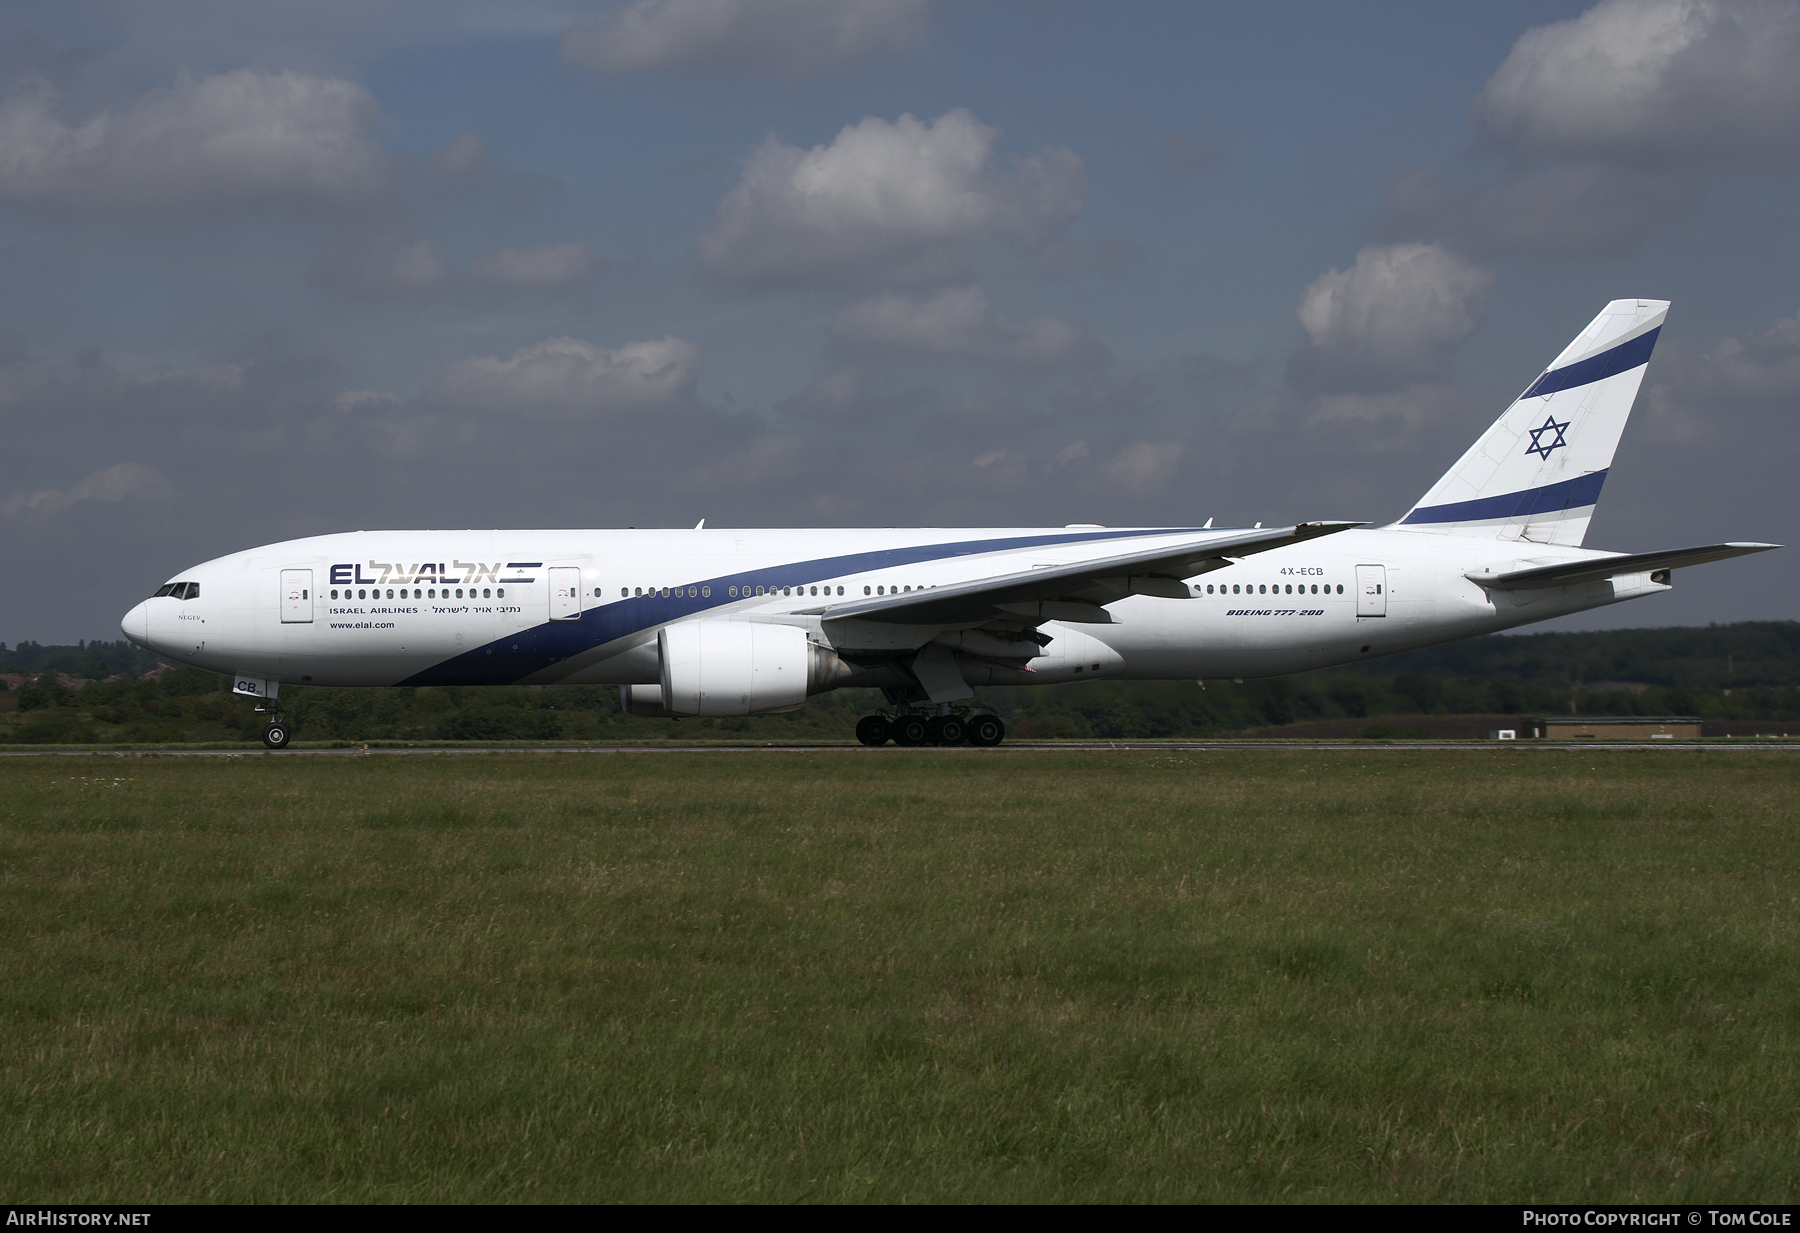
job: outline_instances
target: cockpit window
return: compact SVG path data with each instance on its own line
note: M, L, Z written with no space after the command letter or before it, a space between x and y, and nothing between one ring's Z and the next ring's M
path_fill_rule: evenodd
M171 584L166 584L157 590L152 597L168 597L180 599L193 599L199 596L199 584L195 582L179 582Z
M169 596L174 592L177 584L165 584L154 592L152 598Z

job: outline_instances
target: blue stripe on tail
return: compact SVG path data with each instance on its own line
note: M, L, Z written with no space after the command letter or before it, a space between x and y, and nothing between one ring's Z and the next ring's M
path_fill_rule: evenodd
M1547 395L1599 381L1647 363L1662 327L1658 326L1603 353L1561 368L1545 372L1520 396L1520 400Z
M1495 496L1415 509L1402 520L1400 525L1469 522L1527 516L1595 505L1608 472L1602 470L1559 483Z

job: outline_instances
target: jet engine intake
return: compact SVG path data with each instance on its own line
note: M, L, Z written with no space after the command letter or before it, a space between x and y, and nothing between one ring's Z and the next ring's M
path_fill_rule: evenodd
M662 703L672 714L705 717L725 717L777 713L799 709L807 696L832 689L853 671L829 648L812 642L803 628L788 625L734 620L701 620L668 626L659 631Z

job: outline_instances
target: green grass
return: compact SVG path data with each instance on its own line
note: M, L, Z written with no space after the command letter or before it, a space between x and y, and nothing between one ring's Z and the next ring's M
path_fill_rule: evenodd
M1379 753L770 753L0 761L0 1189L16 1202L399 1201L1794 1201L1800 1190L1797 764L1784 755L1487 750Z

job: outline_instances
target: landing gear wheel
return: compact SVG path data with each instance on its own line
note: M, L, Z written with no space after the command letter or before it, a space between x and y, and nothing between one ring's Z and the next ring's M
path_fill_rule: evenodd
M876 747L885 745L890 738L890 727L887 720L877 715L869 715L859 720L855 730L857 739L865 746Z
M263 743L271 749L278 750L287 747L291 740L292 735L290 727L286 723L279 721L273 721L266 726L262 735Z
M955 715L935 717L928 725L930 738L934 744L945 746L954 746L962 743L967 732L963 721Z
M982 747L992 747L1001 744L1005 734L1005 725L996 715L981 715L974 718L969 725L968 739L970 744Z
M895 718L889 725L891 737L897 745L910 747L924 745L928 739L928 731L926 721L918 716L905 715Z

